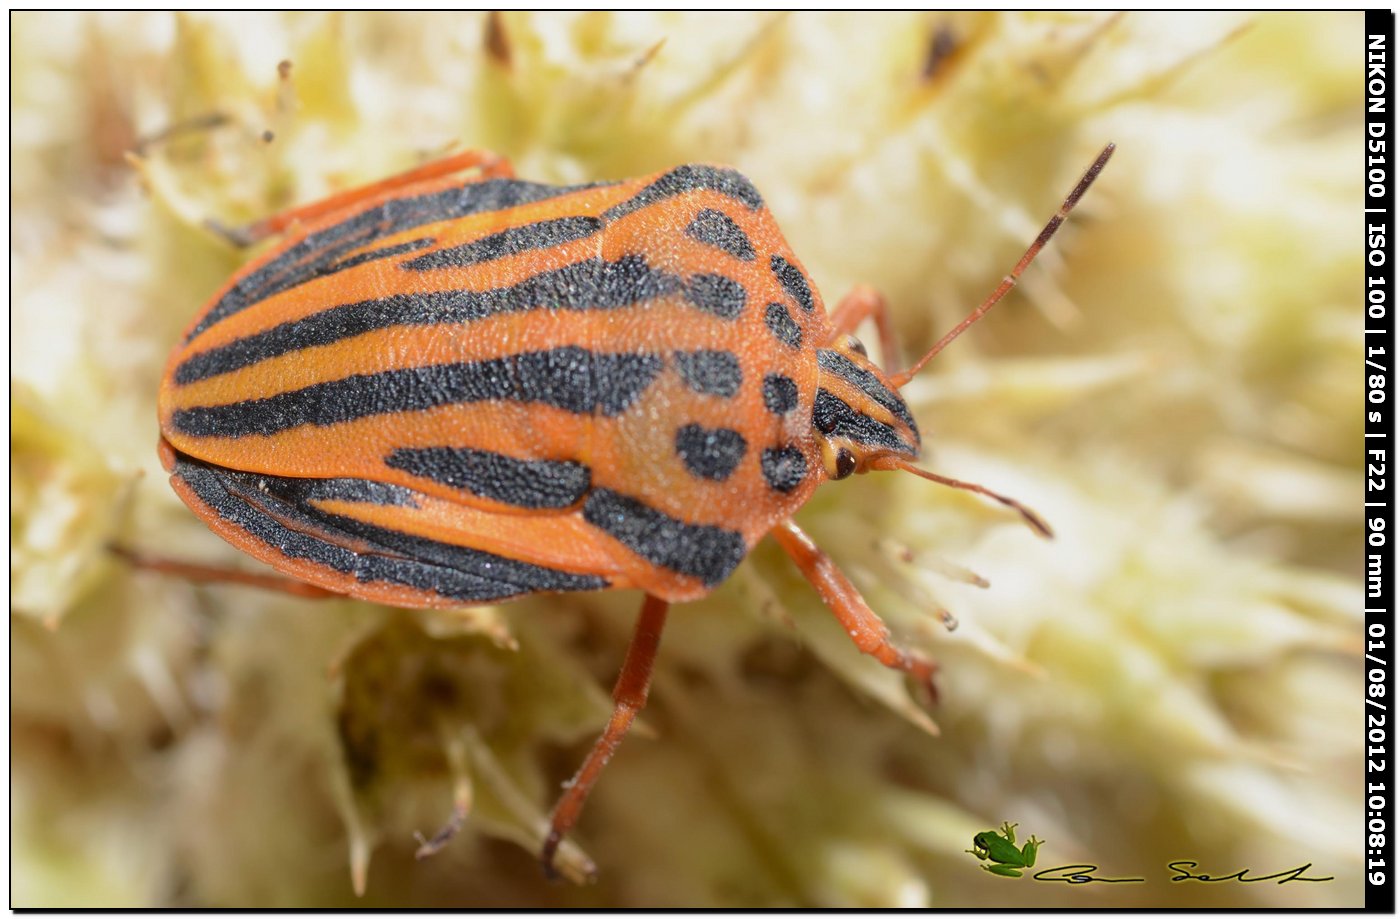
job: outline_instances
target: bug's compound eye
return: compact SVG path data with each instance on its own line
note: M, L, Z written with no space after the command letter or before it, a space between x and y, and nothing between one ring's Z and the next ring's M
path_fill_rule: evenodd
M838 447L827 441L822 441L821 448L823 465L829 479L836 480L847 478L856 471L858 464L857 458L853 452L845 447Z
M865 345L855 335L847 336L846 343L848 350L852 351L864 357L868 357L868 353Z

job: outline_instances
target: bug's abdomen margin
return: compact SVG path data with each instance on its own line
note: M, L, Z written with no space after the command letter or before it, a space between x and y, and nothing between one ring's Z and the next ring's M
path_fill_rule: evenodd
M180 454L163 442L161 453L177 493L218 534L250 554L311 583L354 596L397 605L450 607L495 601L534 592L606 589L611 584L603 577L573 573L364 522L323 509L325 503L370 507L414 507L418 499L410 489L357 479L322 480L281 478L218 468Z

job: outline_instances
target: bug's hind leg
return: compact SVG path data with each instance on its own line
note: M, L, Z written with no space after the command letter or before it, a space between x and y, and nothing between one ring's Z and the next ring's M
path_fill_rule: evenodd
M884 367L900 366L900 360L898 340L890 318L886 298L876 289L866 284L859 284L850 290L840 301L830 318L833 329L832 342L851 333L866 319L873 319L879 338L881 350L881 361Z
M487 151L468 150L422 164L395 176L338 193L312 203L292 208L242 227L230 228L209 220L207 226L236 245L246 246L282 232L295 224L313 222L384 193L470 169L480 169L479 174L468 181L480 181L493 178L512 178L515 172L508 159Z
M825 604L832 610L859 650L875 658L888 667L905 672L915 681L930 703L938 701L934 678L937 668L933 662L918 654L900 648L891 642L888 627L868 605L855 586L825 553L791 519L776 525L771 534L816 590Z
M567 784L551 815L550 828L541 849L540 858L546 874L555 878L554 858L559 844L574 825L592 788L647 699L656 654L670 604L649 594L645 600L613 694L615 708L607 726L574 776Z
M279 592L306 598L321 599L336 597L343 595L292 578L262 573L245 571L235 568L187 562L144 553L113 544L107 550L135 568L173 576L195 583L217 583L241 585Z

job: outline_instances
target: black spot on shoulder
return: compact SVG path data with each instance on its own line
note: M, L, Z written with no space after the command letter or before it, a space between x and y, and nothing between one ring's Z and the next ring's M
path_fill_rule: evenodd
M725 579L744 558L747 548L739 532L709 525L688 524L653 508L634 498L603 488L595 488L590 492L583 509L584 520L610 535L645 560L681 574L699 578L709 588Z
M685 289L686 299L698 308L724 319L734 319L741 315L746 305L747 297L744 287L730 278L716 274L699 274L690 278Z
M699 211L685 231L686 235L700 242L728 253L742 260L751 261L757 257L750 239L741 227L726 214L718 210L706 208Z
M774 302L767 305L765 312L765 324L770 331L778 340L791 347L796 348L800 347L802 339L802 330L793 318L786 306L780 303Z
M697 424L690 424L677 429L675 442L677 453L688 470L695 476L721 482L730 476L743 458L747 448L747 440L737 431L726 428L707 428Z
M770 268L786 291L804 311L812 312L815 307L811 286L801 270L781 256L775 255L770 258Z
M807 460L801 451L793 447L764 449L760 459L762 473L769 486L775 490L784 493L789 493L801 484L807 473Z
M782 415L796 408L799 401L799 393L797 384L792 378L779 374L771 374L764 377L762 393L765 407L774 414Z
M729 398L737 394L742 383L742 369L738 357L731 352L722 350L675 351L673 355L677 369L686 385L698 393Z

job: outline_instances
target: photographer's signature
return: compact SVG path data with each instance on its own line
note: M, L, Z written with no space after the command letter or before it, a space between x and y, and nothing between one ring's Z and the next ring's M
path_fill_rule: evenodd
M1168 862L1167 869L1174 873L1167 879L1173 882L1192 881L1210 883L1233 881L1243 883L1254 883L1272 880L1281 885L1292 881L1315 882L1333 881L1334 877L1311 877L1304 874L1314 866L1310 863L1266 875L1252 875L1252 869L1243 868L1231 874L1213 875L1206 873L1194 873L1199 863L1189 860ZM1146 882L1146 877L1102 877L1095 874L1100 867L1092 864L1072 864L1041 870L1032 875L1033 880L1048 882L1059 882L1071 884L1102 883L1131 883Z
M1021 848L1016 847L1015 824L1003 823L1000 831L987 831L976 834L973 839L973 848L966 851L986 863L981 866L985 871L1004 877L1018 878L1035 865L1039 847L1045 843L1034 836ZM1334 880L1333 876L1315 877L1305 875L1313 867L1311 862L1265 875L1255 875L1252 868L1242 868L1232 873L1217 875L1199 871L1200 862L1184 859L1169 862L1166 867L1173 874L1167 879L1174 883L1189 881L1204 883L1234 882L1251 883L1270 881L1280 884L1296 881L1309 882L1326 882ZM1101 877L1096 874L1100 866L1085 863L1064 865L1037 871L1031 876L1035 881L1073 884L1106 883L1144 883L1145 877Z

